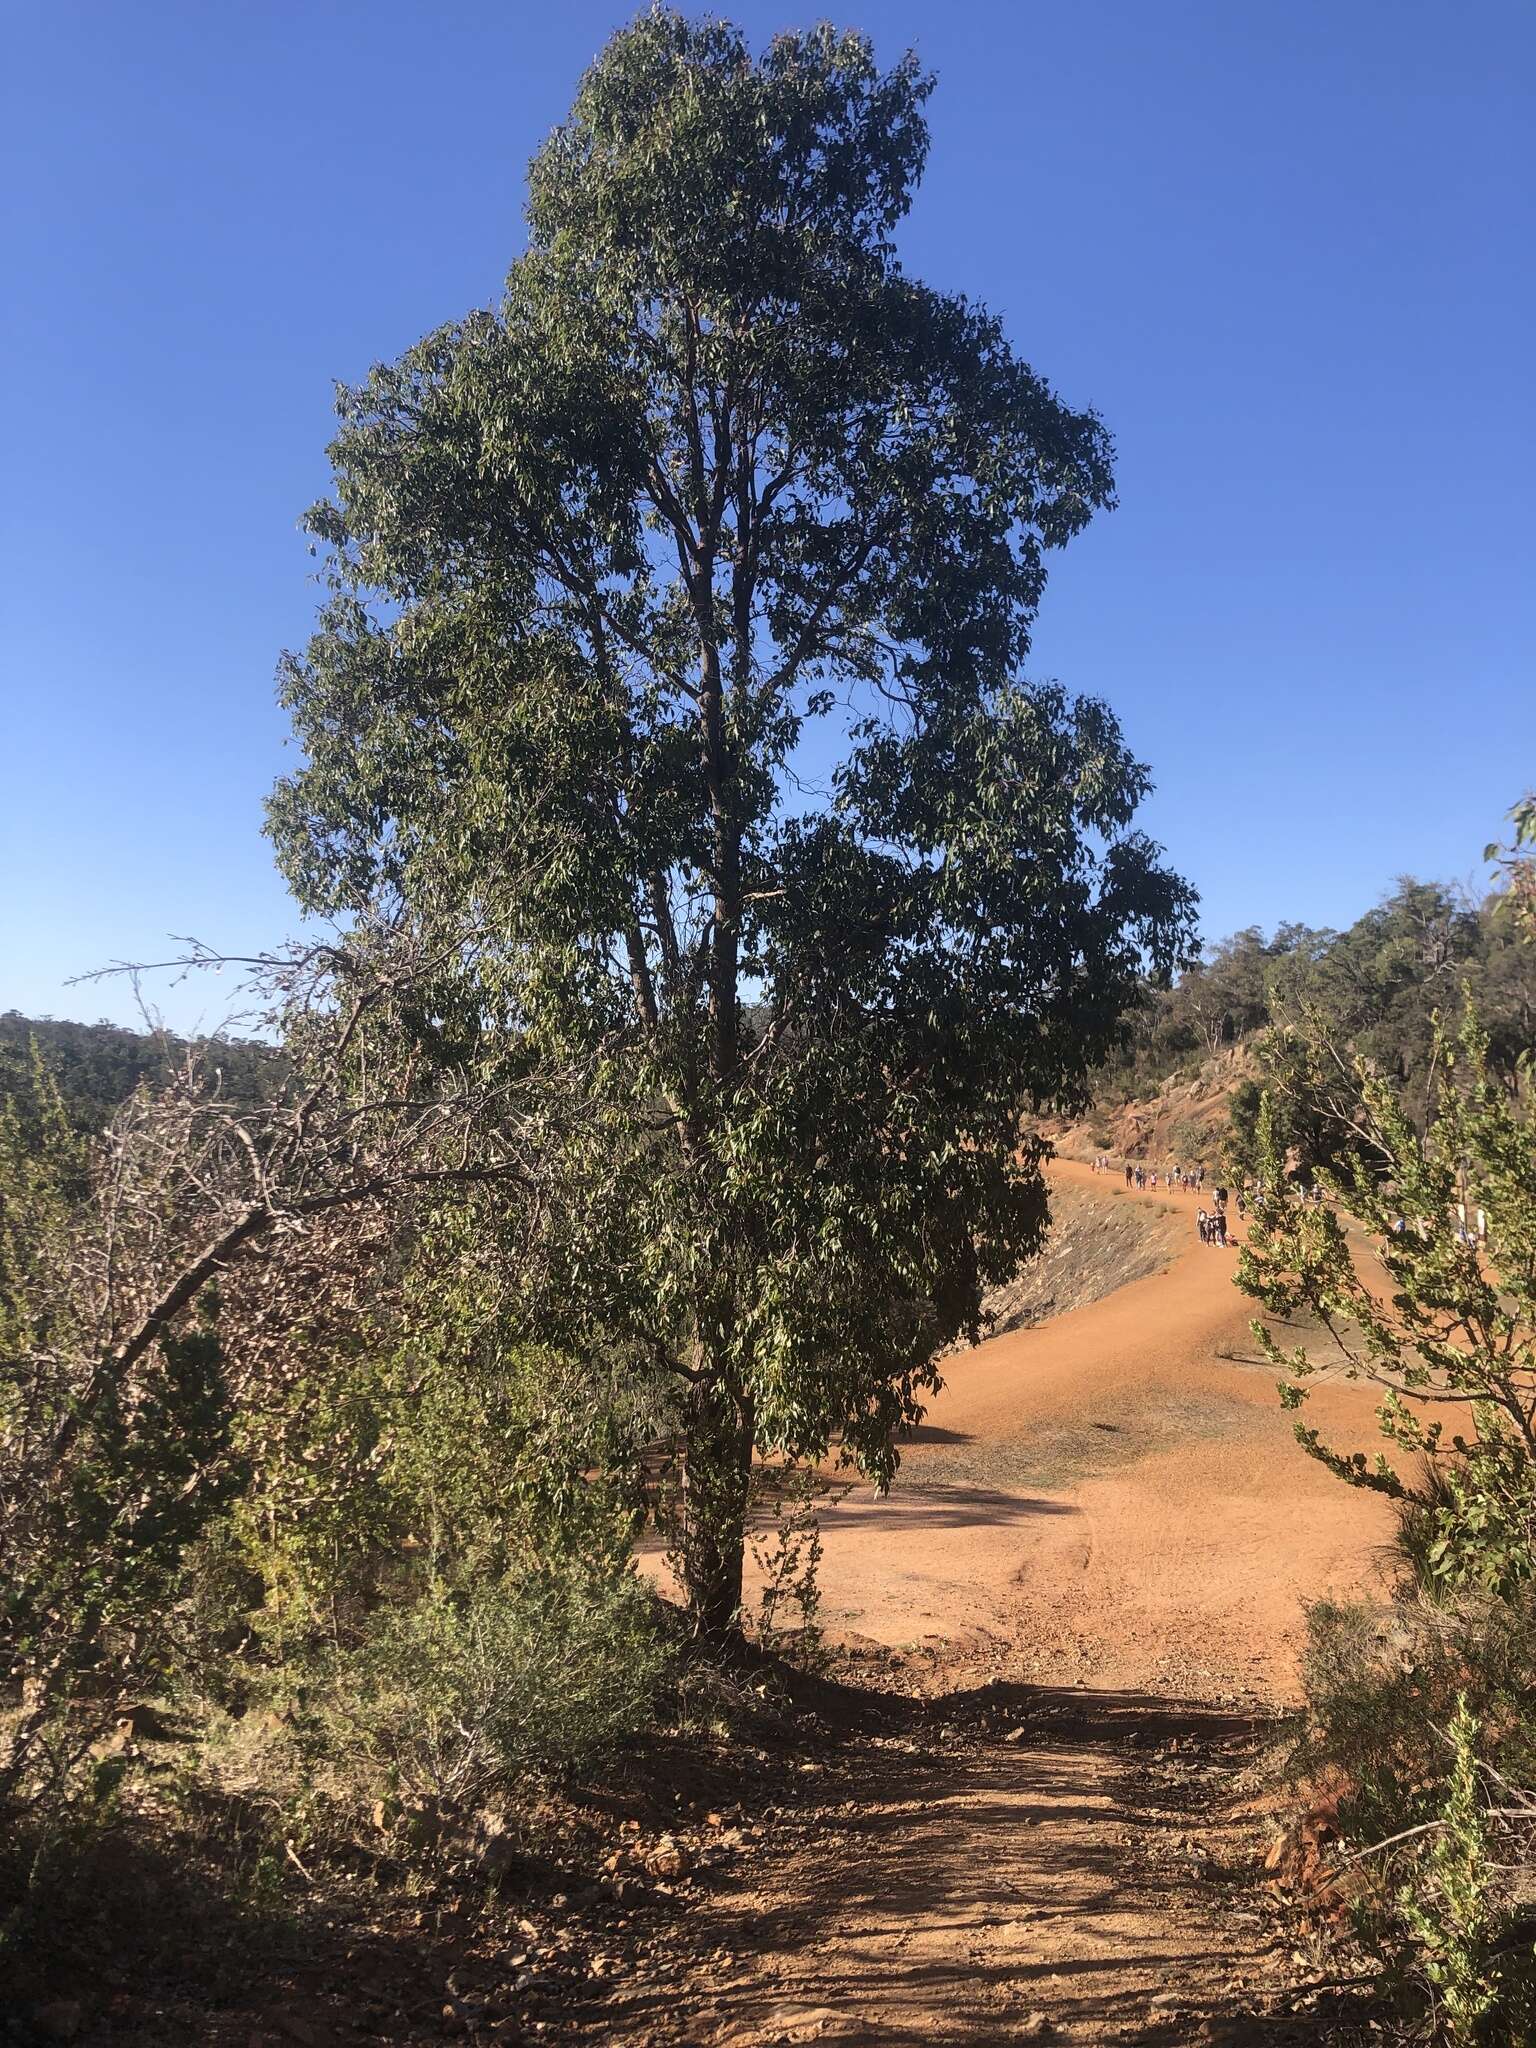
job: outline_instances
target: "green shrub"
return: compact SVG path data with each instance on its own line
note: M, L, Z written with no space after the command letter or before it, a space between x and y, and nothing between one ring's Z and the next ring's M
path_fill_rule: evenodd
M1439 1579L1450 1596L1462 1588L1511 1597L1536 1580L1536 1241L1536 1099L1508 1092L1491 1065L1488 1039L1468 1002L1456 1030L1437 1021L1434 1038L1435 1119L1421 1132L1399 1091L1364 1059L1325 1042L1294 1039L1285 1085L1260 1097L1252 1152L1259 1185L1235 1277L1269 1314L1291 1322L1304 1310L1322 1321L1344 1356L1346 1376L1367 1380L1381 1392L1376 1414L1386 1447L1376 1457L1326 1444L1317 1428L1296 1422L1298 1442L1343 1480L1412 1507L1408 1535L1417 1569ZM1286 1350L1267 1322L1252 1325L1265 1355L1281 1374L1281 1403L1294 1412L1304 1408L1315 1367L1304 1346ZM1304 1198L1296 1172L1299 1120L1327 1121L1335 1152L1313 1157L1306 1171L1332 1199L1322 1205ZM1374 1258L1362 1260L1352 1223L1366 1234Z
M165 1625L185 1555L245 1476L233 1449L221 1289L215 1282L190 1290L181 1323L129 1358L113 1318L115 1300L156 1293L157 1270L143 1243L173 1232L163 1216L162 1152L176 1153L148 1102L135 1102L155 1143L79 1139L49 1078L39 1067L30 1128L9 1102L0 1102L0 1689L0 1831L36 1806L60 1813L93 1795L94 1749L129 1702L160 1683L169 1656Z
M1187 1165L1209 1164L1212 1145L1212 1135L1208 1127L1196 1119L1186 1117L1175 1123L1170 1134L1169 1147L1176 1160Z
M561 1771L596 1758L646 1725L668 1661L651 1594L629 1569L600 1570L574 1560L497 1581L434 1582L413 1606L380 1608L355 1648L333 1652L318 1667L309 1695L306 1734L318 1773L364 1797L433 1802L465 1812L509 1791L531 1775Z
M1398 1888L1396 1903L1402 1930L1410 1946L1411 1966L1421 1973L1447 2048L1476 2048L1500 2014L1503 1971L1495 1945L1500 1918L1496 1903L1488 1827L1483 1814L1475 1740L1479 1730L1462 1696L1449 1730L1453 1758L1440 1818L1411 1878Z
M1399 1600L1381 1605L1320 1603L1309 1611L1309 1642L1302 1669L1308 1715L1291 1766L1302 1783L1336 1790L1343 1857L1354 1859L1357 1932L1388 1969L1421 2037L1459 2048L1528 2042L1536 1985L1528 1902L1536 1888L1536 1829L1510 1824L1502 1812L1536 1778L1536 1596L1510 1601L1487 1595L1427 1596L1409 1579Z
M1483 1753L1504 1775L1520 1783L1536 1782L1536 1600L1515 1603L1474 1595L1434 1604L1411 1592L1383 1605L1319 1603L1310 1609L1302 1677L1307 1703L1307 1730L1295 1759L1302 1775L1319 1776L1334 1770L1351 1786L1349 1820L1361 1840L1433 1818L1443 1774L1448 1727L1463 1696L1483 1731Z

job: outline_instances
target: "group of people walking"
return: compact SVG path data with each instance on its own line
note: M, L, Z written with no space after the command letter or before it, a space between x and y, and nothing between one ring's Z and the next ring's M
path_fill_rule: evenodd
M1197 1213L1197 1224L1201 1242L1225 1248L1229 1241L1226 1209L1224 1205L1209 1212L1202 1207ZM1221 1195L1225 1190L1218 1190Z
M1163 1170L1127 1160L1123 1165L1124 1184L1129 1190L1155 1192L1161 1183L1171 1190L1204 1191L1208 1169L1203 1165L1188 1167L1175 1163ZM1230 1191L1224 1186L1214 1186L1212 1190L1213 1208L1200 1207L1197 1212L1197 1225L1201 1243L1224 1248L1231 1244L1227 1212ZM1098 1154L1091 1163L1094 1173L1113 1173L1116 1165L1108 1154ZM1237 1214L1241 1217L1245 1212L1244 1190L1239 1189L1236 1199Z
M1204 1187L1206 1168L1202 1166L1185 1170L1175 1163L1164 1172L1127 1161L1123 1168L1125 1185L1139 1191L1156 1190L1162 1180L1169 1189L1197 1190ZM1095 1173L1112 1171L1112 1163L1107 1155L1101 1155L1092 1162Z

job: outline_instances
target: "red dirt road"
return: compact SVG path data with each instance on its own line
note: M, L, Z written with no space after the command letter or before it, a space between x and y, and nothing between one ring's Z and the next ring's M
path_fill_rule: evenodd
M663 1951L600 1998L575 2040L625 2048L755 2048L837 2039L853 2048L938 2043L985 2048L1013 2040L1273 2048L1367 2039L1335 2013L1294 2006L1290 1946L1253 1883L1263 1832L1230 1805L1236 1775L1254 1759L1259 1722L1222 1709L1293 1698L1303 1599L1362 1586L1391 1524L1380 1500L1348 1489L1298 1449L1232 1283L1233 1253L1199 1245L1191 1196L1141 1195L1065 1162L1051 1171L1106 1202L1160 1201L1188 1219L1188 1240L1164 1269L1085 1306L956 1357L887 1499L863 1485L822 1511L822 1623L848 1645L869 1729L819 1762L761 1842L671 1928ZM1325 1377L1307 1417L1347 1449L1376 1442L1369 1392ZM931 1696L926 1744L897 1733L912 1692Z
M1074 1162L1056 1162L1050 1174L1089 1186L1106 1201L1171 1203L1189 1214L1188 1248L1165 1270L1038 1327L1002 1335L946 1362L946 1385L903 1453L902 1469L888 1498L862 1484L823 1514L822 1621L834 1638L931 1648L946 1665L961 1659L999 1676L1131 1689L1187 1698L1284 1700L1294 1695L1302 1600L1365 1586L1391 1523L1383 1502L1343 1485L1300 1451L1248 1327L1251 1304L1231 1285L1235 1254L1198 1243L1193 1194L1136 1194ZM1325 1375L1309 1400L1306 1419L1346 1449L1375 1447L1369 1390Z

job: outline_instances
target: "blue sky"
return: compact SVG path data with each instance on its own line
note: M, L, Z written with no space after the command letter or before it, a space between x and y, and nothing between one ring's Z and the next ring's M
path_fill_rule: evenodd
M888 61L911 43L939 73L930 170L902 243L911 269L998 309L1020 351L1072 401L1097 406L1118 442L1121 507L1055 560L1032 671L1110 699L1159 782L1147 821L1202 892L1209 936L1252 922L1347 923L1399 872L1465 877L1536 768L1536 423L1530 353L1536 328L1536 8L1515 0L1076 0L1070 6L853 0L838 20L868 29ZM277 650L304 639L316 596L297 516L325 487L331 390L447 318L492 299L520 241L525 159L568 105L581 68L629 10L587 0L12 0L1 106L7 427L0 563L5 748L0 816L0 1005L65 1016L131 1015L125 988L66 988L66 976L190 932L237 950L274 942L296 924L260 836L260 800L287 757L271 681ZM727 10L758 38L817 12L755 1ZM217 1021L218 987L165 996L172 1022Z

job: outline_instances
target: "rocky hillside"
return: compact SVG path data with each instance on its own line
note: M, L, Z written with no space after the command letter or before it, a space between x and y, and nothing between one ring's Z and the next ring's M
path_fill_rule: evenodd
M1048 1124L1044 1127L1062 1158L1087 1160L1105 1152L1117 1161L1131 1160L1161 1169L1172 1163L1218 1167L1233 1095L1242 1083L1256 1079L1258 1068L1251 1041L1225 1046L1192 1074L1187 1071L1170 1076L1145 1097L1103 1102L1083 1120Z

